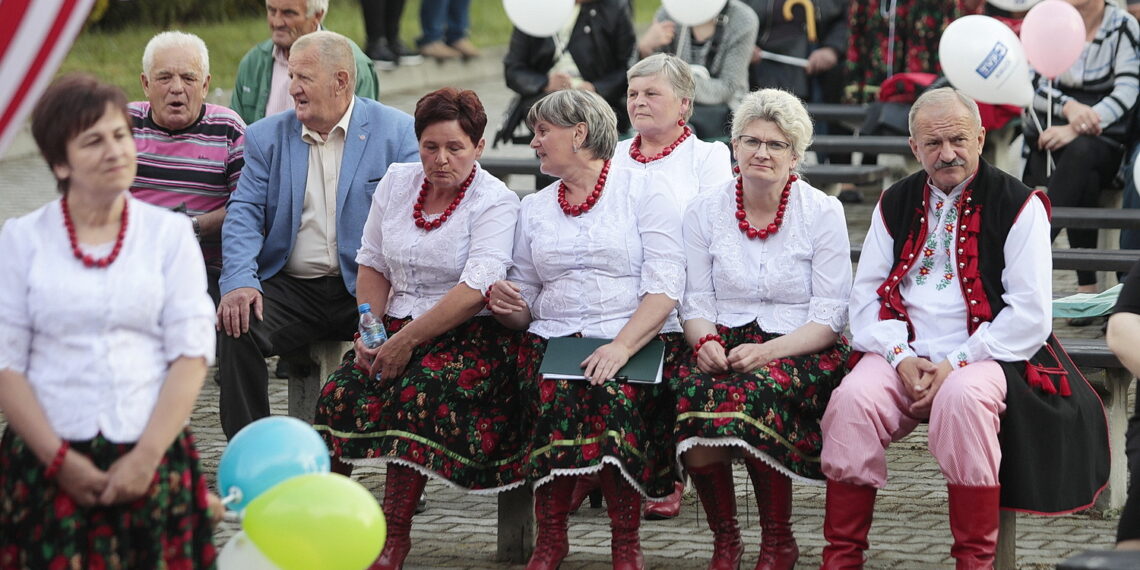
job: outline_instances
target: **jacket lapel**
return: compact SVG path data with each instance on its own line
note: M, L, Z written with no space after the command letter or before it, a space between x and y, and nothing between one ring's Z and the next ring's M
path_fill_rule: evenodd
M337 212L342 211L357 170L362 160L371 133L367 113L364 108L365 103L358 97L354 104L353 111L345 137L344 151L338 180L337 197ZM384 158L377 155L376 160L381 160Z

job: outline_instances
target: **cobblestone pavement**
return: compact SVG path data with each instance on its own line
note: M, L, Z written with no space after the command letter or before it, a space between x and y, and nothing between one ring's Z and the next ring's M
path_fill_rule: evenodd
M925 428L921 428L889 449L890 485L879 493L867 567L874 569L951 568L945 484L925 446ZM414 519L413 548L406 567L410 569L459 568L522 568L495 562L495 498L466 495L434 481L428 485L429 509ZM1115 513L1093 513L1058 517L1018 515L1018 559L1020 568L1052 568L1056 563L1086 549L1111 548L1116 524ZM690 491L680 517L670 521L646 521L640 530L648 569L703 569L711 553L711 535L704 523L703 512ZM510 98L493 61L481 63L485 69L467 70L456 64L438 68L431 63L409 73L423 78L382 74L385 102L410 112L424 87L415 88L435 76L447 76L480 93L490 117L487 136L491 137ZM55 196L53 180L38 155L23 150L0 160L0 221L32 210ZM575 570L609 568L609 528L604 509L585 509L571 517L571 554L561 568ZM822 545L823 487L795 486L793 524L801 551L800 568L818 567ZM225 442L217 417L218 389L213 382L207 381L193 414L192 423L208 472L214 473ZM737 467L736 491L746 546L745 568L754 563L759 542L755 503L745 471ZM869 203L845 206L853 242L862 241L870 215ZM379 497L383 494L383 469L359 468L355 477ZM285 380L271 381L271 396L275 413L284 414L287 404ZM1075 280L1070 272L1055 272L1054 288L1058 291L1075 291ZM1056 321L1064 336L1101 336L1100 327L1072 329ZM531 152L522 146L487 150L490 156L527 156ZM220 547L237 529L237 523L223 522L216 535ZM462 80L463 72L476 76Z

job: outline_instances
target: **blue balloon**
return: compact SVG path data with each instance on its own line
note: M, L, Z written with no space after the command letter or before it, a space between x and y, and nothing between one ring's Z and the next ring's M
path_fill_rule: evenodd
M320 436L309 424L296 418L285 416L270 416L253 422L238 432L230 441L219 462L218 479L219 490L223 498L232 497L226 506L232 510L240 512L254 499L280 482L299 475L330 472L330 457L329 450Z

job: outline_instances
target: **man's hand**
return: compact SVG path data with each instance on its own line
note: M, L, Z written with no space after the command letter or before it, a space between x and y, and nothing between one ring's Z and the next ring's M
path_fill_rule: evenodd
M216 326L218 330L223 330L228 335L235 338L249 331L250 322L250 307L252 306L253 314L259 321L263 319L262 294L256 288L248 287L242 287L230 291L222 296L217 312L218 322Z
M923 391L923 396L911 404L910 409L911 414L916 417L925 418L929 417L933 400L946 378L953 370L953 368L948 360L944 360L939 363L934 371L923 375L921 381L925 387Z
M570 89L572 84L572 79L570 75L564 72L553 72L548 77L548 83L545 89L547 93L563 90Z
M1057 150L1063 148L1077 138L1080 134L1074 125L1070 124L1068 125L1061 125L1048 128L1040 135L1038 145L1041 150Z
M838 62L838 55L834 48L828 47L822 47L815 50L809 55L807 65L805 70L808 75L814 75L826 72L833 68Z
M911 399L917 401L926 395L930 383L923 377L935 372L938 368L927 359L919 357L907 357L896 366L896 371L905 391Z
M638 49L643 58L651 54L660 47L670 44L673 40L676 32L676 23L666 20L660 20L653 23L648 29L638 44Z

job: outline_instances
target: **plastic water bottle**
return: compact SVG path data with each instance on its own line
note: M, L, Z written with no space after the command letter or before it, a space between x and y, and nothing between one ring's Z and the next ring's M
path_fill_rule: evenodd
M386 332L382 324L373 314L369 303L359 304L358 311L360 316L359 321L359 329L362 343L369 348L375 348L379 346L387 340Z

